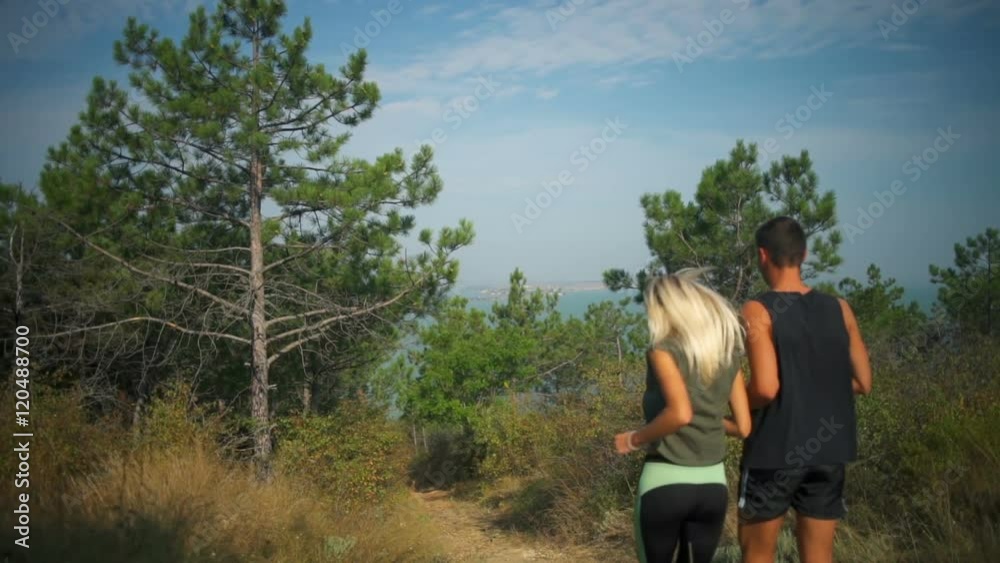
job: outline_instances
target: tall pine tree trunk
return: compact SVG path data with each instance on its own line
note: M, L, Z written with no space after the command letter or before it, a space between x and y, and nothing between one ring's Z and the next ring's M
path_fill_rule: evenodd
M991 239L988 232L985 237L986 241L987 276L986 281L987 298L986 307L987 311L986 328L986 335L993 335L992 325L993 327L992 314L993 305L992 300L993 296L992 277L992 254Z
M254 458L259 478L269 481L271 473L270 460L272 450L268 394L269 390L268 370L264 274L262 202L263 196L263 163L259 154L255 154L251 162L250 195L250 252L251 256L250 279L250 288L252 301L251 320L252 341L251 386L251 414L254 421ZM254 64L259 61L259 44L255 37L253 48ZM254 97L254 110L257 110L256 91Z
M9 251L11 260L15 267L15 292L14 315L14 323L15 327L20 326L23 308L22 291L23 293L23 274L24 252L24 231L21 232L18 241L19 254L15 257L15 236L17 234L17 226L16 224L10 236Z
M302 416L305 417L311 415L314 397L314 383L310 374L305 374L305 376L302 387Z
M264 262L263 257L261 205L262 164L258 161L252 164L250 239L251 263L251 292L253 304L251 313L252 347L251 413L255 423L254 442L254 456L259 476L264 479L268 479L270 475L271 438L269 422L267 340L265 320Z

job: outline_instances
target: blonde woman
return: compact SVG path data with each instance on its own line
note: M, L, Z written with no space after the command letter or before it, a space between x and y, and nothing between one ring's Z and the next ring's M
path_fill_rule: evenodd
M622 454L640 450L647 452L638 488L635 513L637 551L641 562L672 562L679 550L678 562L710 563L718 544L726 513L728 493L722 461L726 452L725 435L744 438L750 433L750 413L739 359L743 349L743 330L733 309L724 297L697 281L703 270L687 269L651 280L644 293L651 343L647 356L646 390L642 399L646 424L639 429L616 435L616 450ZM727 401L733 417L725 416Z

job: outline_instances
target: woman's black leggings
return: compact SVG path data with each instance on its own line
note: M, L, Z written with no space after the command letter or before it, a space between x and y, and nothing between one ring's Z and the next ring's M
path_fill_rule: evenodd
M710 563L713 557L720 539L727 508L727 486L722 483L678 483L655 486L655 480L650 478L646 469L640 483L640 493L636 509L637 547L642 563L674 563L674 552L678 552L677 563ZM642 481L648 486L654 485L643 492Z

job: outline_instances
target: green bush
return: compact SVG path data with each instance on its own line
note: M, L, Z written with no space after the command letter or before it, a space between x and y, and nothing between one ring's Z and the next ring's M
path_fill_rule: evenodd
M632 524L631 512L642 461L639 455L621 456L613 450L613 435L635 427L641 419L634 404L611 400L607 396L599 400L564 405L549 415L548 423L554 427L554 433L560 437L559 452L545 466L547 475L554 484L556 493L549 513L552 521L549 527L560 536L577 541L630 541Z
M543 461L551 454L556 439L551 424L546 423L547 412L537 405L523 404L519 405L504 397L495 400L477 412L473 418L472 427L476 444L484 454L479 463L479 475L490 480L506 476L527 476L537 471Z
M323 416L289 417L278 421L275 460L276 469L284 474L305 479L340 501L340 508L347 510L353 507L383 500L388 492L402 484L402 476L405 472L405 436L399 424L387 419L385 411L359 400L341 402L333 414Z
M637 393L622 382L616 370L596 370L585 375L591 385L587 392L566 395L556 401L534 406L514 405L507 401L497 402L482 410L475 424L477 430L476 439L484 447L482 473L488 480L499 481L503 477L523 478L521 490L506 493L506 525L556 536L568 541L589 543L594 541L631 542L631 509L642 460L636 456L621 456L613 451L613 436L617 433L635 427L641 418ZM639 373L635 365L630 372Z
M140 419L139 427L135 435L137 450L176 452L186 451L199 446L207 451L214 450L214 443L221 434L223 426L220 416L211 413L207 405L199 403L193 385L179 378L168 382L161 386Z

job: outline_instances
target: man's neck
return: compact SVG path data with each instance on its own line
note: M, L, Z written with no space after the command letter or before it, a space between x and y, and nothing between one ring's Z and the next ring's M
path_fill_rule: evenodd
M769 286L772 291L779 292L787 292L806 293L811 289L803 283L801 276L801 270L798 268L782 268L775 271Z

